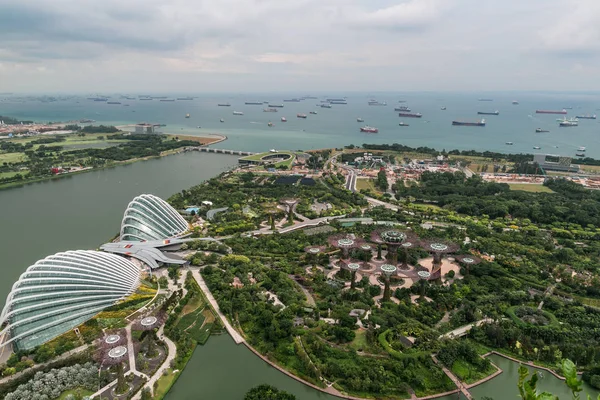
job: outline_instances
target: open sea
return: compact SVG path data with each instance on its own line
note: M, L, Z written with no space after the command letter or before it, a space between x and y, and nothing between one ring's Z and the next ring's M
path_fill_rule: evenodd
M160 129L165 133L193 135L225 134L229 138L215 147L259 152L274 149L304 150L364 143L399 143L414 147L426 146L438 149L484 150L519 153L543 153L573 157L580 146L587 147L587 157L600 158L600 120L580 119L578 127L559 127L557 120L563 115L535 114L536 109L558 110L569 107L567 118L583 114L600 114L600 93L541 93L537 92L469 93L429 92L389 93L333 93L313 95L319 99L307 99L300 102L283 102L283 99L298 98L304 94L261 93L257 94L207 94L193 95L195 100L180 100L172 102L128 100L112 94L109 101L121 101L121 106L87 100L87 96L54 95L54 97L7 95L0 96L0 115L39 122L93 119L96 123L120 125L142 122L160 123L168 125ZM245 101L263 101L285 105L275 113L262 112L267 105L245 105ZM319 107L321 99L346 97L348 105L334 105L329 109ZM486 119L486 127L451 126L452 120L476 121L482 117ZM422 118L400 118L394 107L407 106L414 112L423 114ZM380 131L376 134L361 133L359 128L365 125L375 126ZM388 106L370 106L366 103L371 99L386 102ZM498 110L500 115L477 115L477 111L492 112ZM191 95L170 94L169 99ZM307 114L307 119L296 118L297 113ZM231 107L218 107L217 103L230 103ZM550 132L536 133L535 128L541 128ZM242 111L244 116L233 115L233 111ZM286 117L288 122L281 122L280 117ZM398 126L401 121L411 126ZM494 101L478 101L481 97ZM365 122L356 122L359 116ZM316 116L308 113L316 110ZM510 104L517 99L518 105ZM510 147L506 142L514 142Z

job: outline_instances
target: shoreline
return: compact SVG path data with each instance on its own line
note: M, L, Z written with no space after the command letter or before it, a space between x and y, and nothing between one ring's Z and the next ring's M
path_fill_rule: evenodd
M122 161L116 161L103 166L84 169L72 172L47 176L40 177L19 181L0 184L0 191L42 182L57 180L84 173L122 166L135 163L141 161L145 161L153 159L158 159L172 155L180 154L184 152L183 148L173 150L164 152L157 156L151 156L138 158ZM173 138L177 137L181 140L192 140L199 143L199 147L206 147L228 140L227 136L220 134L209 134L215 137L193 136L182 136L170 134L165 135ZM208 142L204 142L200 139L208 139Z

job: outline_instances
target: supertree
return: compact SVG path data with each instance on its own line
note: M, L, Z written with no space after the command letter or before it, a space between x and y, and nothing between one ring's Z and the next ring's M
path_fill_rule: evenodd
M478 264L482 262L482 260L478 257L469 254L467 255L459 255L454 258L459 262L459 263L465 267L466 273L468 275L470 271L470 266Z
M299 200L298 199L290 198L280 199L280 203L286 207L286 211L288 218L288 222L293 223L294 221L294 212L296 207L299 202Z
M388 254L388 260L390 260L392 264L396 265L398 260L398 248L405 242L412 242L415 240L415 236L412 232L402 231L392 228L386 228L373 231L371 235L371 240L379 245L384 244L387 246ZM378 257L380 257L380 253L378 251Z
M349 236L351 235L342 234L333 235L328 238L328 241L331 246L338 248L342 250L342 259L349 259L349 251L350 249L358 247L364 243L362 239Z
M455 253L461 247L457 244L443 239L429 239L420 241L420 246L427 251L432 254L433 258L432 268L431 275L432 275L430 279L437 279L441 277L441 273L442 257L447 254Z
M408 265L408 261L409 255L408 251L412 248L418 247L419 242L416 236L417 235L412 235L406 239L401 245L400 248L403 249L402 254L402 260L400 268L404 270L405 270L409 269Z
M147 315L135 321L133 325L133 330L138 330L145 331L152 330L162 325L166 321L167 317L164 312L159 312L154 315Z
M305 253L307 254L307 258L314 264L316 264L317 258L319 254L322 254L325 250L325 246L308 246L304 248Z
M397 272L397 268L395 265L387 264L383 264L380 268L383 276L385 277L385 283L383 297L383 301L389 301L391 298L390 280L390 276Z
M342 269L350 270L351 274L351 289L354 289L356 285L356 275L357 271L361 268L361 262L352 260L352 261L349 260L342 262Z

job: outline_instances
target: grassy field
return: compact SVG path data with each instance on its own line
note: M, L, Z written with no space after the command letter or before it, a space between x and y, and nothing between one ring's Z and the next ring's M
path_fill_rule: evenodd
M360 179L360 178L356 180L356 186L357 190L368 189L375 193L383 193L375 187L374 182L372 179Z
M349 346L353 349L357 351L367 349L369 346L366 339L366 331L364 330L358 330L354 339Z
M518 190L537 193L554 193L552 190L545 186L540 184L509 184L510 189L513 190Z
M23 175L25 175L29 172L27 171L24 171L20 172L6 172L0 173L0 179L3 178L8 178L16 175L20 173Z
M490 375L496 371L496 370L491 364L486 371L481 372L476 370L474 366L464 360L458 360L454 362L451 368L452 372L464 382L470 384L478 381Z
M23 153L0 153L0 164L5 163L3 162L10 163L17 163L22 162L27 160L27 156Z
M82 395L82 397L89 396L94 393L94 392L81 388L76 388L78 389L74 389L68 390L62 393L61 394L56 400L65 400L70 394L74 395L78 393Z
M158 379L157 384L156 390L154 392L154 397L152 398L159 400L163 398L167 393L175 381L178 376L181 372L173 373L172 369L168 368L168 375L163 375Z

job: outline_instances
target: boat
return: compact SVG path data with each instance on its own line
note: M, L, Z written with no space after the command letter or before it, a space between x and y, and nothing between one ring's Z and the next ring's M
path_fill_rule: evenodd
M191 97L181 97L177 98L177 100L192 100L195 98Z
M244 115L244 113L239 111L235 111L234 110L233 115L237 115L240 116Z
M307 117L307 115L305 114L297 114L297 117L300 118L306 119Z
M224 121L223 117L222 119L221 117L220 122L223 123Z
M190 114L189 113L185 115L185 118L190 118Z
M374 127L368 126L363 126L365 127L361 127L360 130L361 132L372 133L378 133L378 129Z
M263 109L263 112L277 112L279 111L275 108L267 108Z
M583 153L576 153L576 156L579 157L585 157L585 154Z
M414 113L400 112L399 115L399 117L419 118L423 117L421 113Z
M561 110L536 110L536 113L539 114L567 114L566 108Z
M533 149L534 149L538 150L542 148L539 146L534 146Z
M409 107L405 106L402 106L394 108L394 111L409 112L411 112L411 109Z
M159 101L164 102L175 102L175 99L159 99Z
M364 122L364 119L359 117L358 119L357 117L357 122Z
M281 117L281 122L287 122L287 119L285 117Z
M410 125L403 122L401 122L400 121L399 126L408 126Z
M144 101L149 101L154 99L151 98L139 98L139 100Z
M447 107L443 106L442 105L441 110L446 110L446 108Z
M341 105L346 105L348 104L347 101L343 100L333 100L329 102L330 104Z
M346 98L327 98L326 101L329 102L346 102Z
M230 103L218 103L218 106L221 107L229 107L231 106Z
M559 126L562 127L573 127L578 126L578 122L574 120L566 120L566 119L560 122L559 121Z
M571 110L574 108L570 106L566 107L562 107L567 110Z
M589 115L580 115L576 116L576 118L585 119L596 119L596 115L594 114L595 115L591 115L587 114Z
M517 105L520 103L518 101L514 100L512 102L513 105Z
M550 131L546 130L545 130L541 128L536 128L535 132L537 133L548 132Z
M399 100L398 103L405 103L408 101L404 100Z
M110 104L117 105L121 104L121 102L115 101L109 101L105 104Z
M270 127L274 126L273 125L273 123L272 122L268 122L267 126L268 125Z
M269 102L268 107L273 108L282 108L285 106L282 104L270 104Z
M318 113L315 111L310 111L310 114L316 115Z
M200 127L202 126L197 126L198 129L202 128Z
M387 106L387 103L385 102L381 102L374 100L370 100L368 103L369 106Z
M499 115L499 111L497 110L493 112L486 112L478 111L477 115Z
M324 103L326 104L321 104L320 107L323 108L332 108L332 105L329 103Z
M512 145L515 143L511 142L507 142L504 144L508 145Z
M459 126L485 126L486 124L485 119L482 119L479 121L470 122L466 121L456 121L458 120L452 121L452 125Z
M245 105L263 105L263 102L245 102Z
M485 98L482 98L478 99L478 101L485 102L489 102L493 101L493 99Z
M580 147L579 146L578 151L584 152L585 150L586 152L586 147L582 147L584 146Z
M317 97L311 96L304 96L303 99L317 99Z
M292 98L294 99L285 99L282 101L287 102L300 102L301 100L297 98Z

